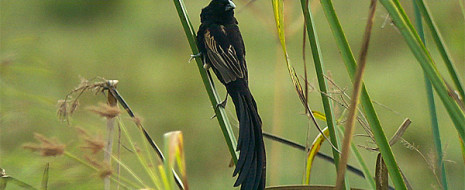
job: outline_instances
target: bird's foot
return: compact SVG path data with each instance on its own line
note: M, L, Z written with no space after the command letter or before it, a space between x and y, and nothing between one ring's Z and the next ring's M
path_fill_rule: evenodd
M226 98L220 103L216 105L217 110L219 107L225 108L227 103L228 96L226 94Z
M203 54L199 53L198 54L192 55L190 57L188 61L189 63L194 59L201 56Z
M211 117L210 119L213 119L217 116L216 113L212 116Z
M210 64L204 63L203 66L204 69L207 70L211 68Z
M219 109L219 107L225 108L227 103L228 95L226 95L226 98L220 103L215 106L215 109ZM216 114L212 116L211 119L215 118L216 116Z

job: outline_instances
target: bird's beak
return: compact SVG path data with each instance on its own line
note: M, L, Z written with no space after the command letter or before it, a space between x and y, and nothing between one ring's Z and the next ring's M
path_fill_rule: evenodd
M237 6L230 0L228 6L227 4L225 10L228 11L235 8Z

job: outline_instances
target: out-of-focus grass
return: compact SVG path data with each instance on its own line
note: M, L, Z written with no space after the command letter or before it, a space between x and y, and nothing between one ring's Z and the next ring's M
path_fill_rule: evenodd
M20 148L23 143L31 141L34 131L50 137L55 136L68 145L76 145L77 139L73 129L58 121L55 110L56 100L60 99L79 82L79 75L88 78L99 76L120 81L118 87L137 114L144 118L144 125L156 140L160 142L163 133L175 130L183 130L187 170L190 187L194 189L219 189L232 186L235 179L231 177L232 169L227 167L230 158L216 120L209 119L213 114L194 64L187 64L190 50L171 1L131 1L115 0L104 5L88 3L84 0L73 3L58 3L54 1L20 1L8 0L0 3L0 165L11 175L28 183L39 185L44 164L50 162L49 189L66 189L93 189L102 187L102 182L86 168L62 158L42 158ZM430 129L427 125L429 121L423 83L423 74L418 65L407 63L416 61L396 29L388 23L382 28L386 11L379 7L374 25L367 68L364 81L370 90L372 99L382 103L401 113L397 114L375 105L386 133L389 137L406 116L414 121L403 137L418 146L427 156L433 149ZM285 65L275 67L276 60L281 60L282 54L275 55L278 44L274 29L269 27L273 22L271 4L259 1L253 6L264 13L258 15L251 9L246 9L237 15L246 46L251 90L255 96L264 125L264 130L271 131L275 88L281 88L284 106L276 109L282 109L283 136L304 144L307 121L290 81L277 81L274 76L277 68L286 73ZM459 75L464 76L465 65L464 26L459 7L455 1L429 1L430 8L459 71ZM354 53L358 52L366 20L368 1L333 1ZM333 40L322 10L313 12L327 69L342 88L349 86L350 82ZM406 149L400 145L395 145L393 149L396 159L414 187L419 189L430 188L435 179L427 165L416 152ZM280 161L293 164L283 165L269 159L267 168L278 167L275 178L279 184L293 184L301 182L305 160L305 154L277 144L282 148ZM444 140L446 154L445 159L456 162L446 163L450 187L461 187L463 177L460 147L456 139ZM97 133L104 133L104 121L82 109L74 117L72 123ZM329 164L317 159L312 170L319 175L312 175L311 183L334 184L335 172L327 169ZM298 73L303 70L300 62L301 48L301 35L290 35L286 39L290 58ZM200 9L207 4L206 0L185 2L194 26L198 27ZM456 134L455 130L442 106L438 106L438 115L442 134ZM322 111L320 95L314 91L309 97L310 107ZM105 97L86 96L80 102L87 105L105 101ZM300 5L296 2L289 9L296 11L286 19L298 20L300 16ZM358 187L367 187L363 179L349 175L351 184ZM375 162L376 154L360 150L368 164ZM125 159L131 156L122 154L125 164L137 166L137 162ZM366 138L354 137L355 143L366 145ZM310 79L315 79L313 67L309 66ZM440 60L440 55L432 50L434 60ZM325 144L321 151L331 153L329 147ZM447 69L438 63L439 70L445 74ZM234 110L228 104L229 114L234 118ZM243 8L244 2L236 0L239 9ZM404 8L412 10L408 2ZM431 39L427 32L427 41ZM356 164L353 159L349 163Z

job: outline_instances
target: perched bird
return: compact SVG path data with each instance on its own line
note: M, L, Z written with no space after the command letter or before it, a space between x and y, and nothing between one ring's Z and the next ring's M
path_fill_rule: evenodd
M245 57L245 49L243 40L234 13L235 4L230 0L212 0L207 7L203 8L201 14L201 23L197 35L197 43L204 65L205 69L212 69L221 83L225 85L227 92L232 99L236 109L236 114L239 121L239 135L237 149L240 153L239 158L233 176L239 175L234 185L237 186L241 185L241 189L246 190L265 189L266 169L266 159L265 150L262 133L262 122L258 112L256 103L249 89L248 80L248 75Z

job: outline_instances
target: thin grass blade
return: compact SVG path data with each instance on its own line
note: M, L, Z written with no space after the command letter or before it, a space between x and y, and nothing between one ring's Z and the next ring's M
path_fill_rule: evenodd
M462 139L459 137L460 138L460 142L462 153L462 157L464 161L464 165L465 163L465 145Z
M410 125L411 124L411 120L408 118L407 117L404 121L394 134L389 141L389 144L392 146L402 139L402 137L405 132Z
M0 180L3 182L0 182L0 190L3 186L3 189L5 189L8 183L8 182L22 188L23 189L33 190L37 190L37 189L30 185L17 179L10 176L6 176L8 177L1 177Z
M306 173L304 181L304 184L310 184L310 178L313 161L315 157L319 151L325 139L322 134L318 134L314 140L312 144L310 149L307 154L306 170L305 174ZM329 131L328 127L327 127L323 129L324 135L329 135Z
M2 190L6 189L8 182L10 182L18 186L23 188L24 189L30 189L35 190L37 189L28 184L10 176L6 174L5 169L1 168L0 169L0 190Z
M175 131L173 132L165 133L164 136L164 153L167 157L164 163L164 171L170 171L174 169L174 164L176 153L176 142L178 137L180 133L180 131ZM174 179L171 172L164 172L167 174L168 184L169 189L173 188L175 184L173 179Z
M171 187L170 181L167 176L167 173L165 169L164 165L159 164L158 168L161 178L162 181L164 186L164 189L169 190L173 189Z
M358 150L356 145L352 142L351 145L351 150L357 161L360 164L361 168L361 172L363 173L364 177L364 178L367 182L367 183L370 187L370 189L376 189L376 186L374 178L369 169L365 161L362 156ZM337 128L340 134L344 134L344 130L343 126L338 126L338 128ZM348 165L347 168L350 172L350 165ZM395 189L390 187L389 187L391 189Z
M132 181L128 180L127 179L120 176L119 177L117 180L114 176L110 176L112 177L110 178L114 183L118 183L121 186L127 188L125 189L129 189L128 185L129 187L130 185L132 189L139 189L143 188L143 187L133 183ZM99 169L87 162L70 153L66 151L65 150L64 155L67 157L89 168L93 170L98 172L99 170Z
M322 113L318 111L312 111L312 112L315 117L315 118L319 119L323 121L326 121L326 117L325 114Z
M317 122L315 117L306 102L305 92L304 91L297 75L294 68L291 64L287 51L285 39L284 23L283 6L283 0L273 0L272 3L276 27L278 32L278 36L282 47L283 53L285 57L287 67L291 80L293 83L296 91L300 100L306 111L308 118L310 118L316 127L318 131L322 134L323 133ZM335 151L338 151L337 147L330 141L330 145L332 146ZM323 137L327 138L326 136Z
M107 88L109 89L109 93L111 93L117 100L128 114L133 120L138 128L141 130L141 134L143 134L143 139L144 137L146 141L145 142L144 140L145 146L147 142L151 145L152 149L156 152L160 160L163 161L165 160L163 153L161 151L158 146L145 129L142 125L139 119L137 118L132 110L124 99L116 89L110 82L107 82ZM173 174L176 181L176 183L180 189L184 189L184 188L180 179L177 174L173 170ZM121 133L121 122L119 119L119 133ZM153 161L152 159L149 160ZM121 136L121 134L118 135Z
M161 188L161 184L158 176L154 172L148 165L148 163L144 156L141 154L140 149L136 147L136 145L129 134L123 122L122 122L120 117L118 117L117 120L121 128L123 133L131 147L132 150L134 151L137 158L139 162L144 169L144 170L150 177L156 189L160 189Z
M367 22L363 39L362 46L359 58L359 64L356 70L354 82L353 89L349 111L345 128L345 132L343 141L341 158L339 164L337 175L336 185L336 189L340 189L342 187L349 155L349 151L351 147L352 143L353 134L355 129L355 123L357 119L357 109L359 102L361 92L361 88L363 83L363 75L365 71L366 63L366 59L370 40L371 32L373 24L377 1L375 0L371 0Z
M463 0L459 0L459 3L462 15L465 21L465 8L464 1Z
M463 85L459 76L457 70L450 54L447 48L436 24L432 18L428 7L423 0L415 0L416 7L421 13L426 24L430 31L437 48L446 66L454 84L460 95L463 102L465 96L465 92L463 88ZM420 33L420 38L422 38L422 33ZM418 18L419 21L422 18Z
M326 122L328 127L330 139L332 144L338 147L338 140L337 136L335 132L333 112L330 100L327 95L328 93L327 82L324 76L325 74L324 64L322 55L318 39L318 37L313 20L313 16L309 7L309 0L301 0L301 5L303 13L305 20L305 24L311 48L319 87L321 92L321 96L325 114L329 119L324 119ZM336 164L339 162L339 154L336 150L332 150L333 156ZM314 114L317 119L319 115ZM336 170L338 166L335 164Z
M382 154L378 154L376 164L375 180L376 182L376 190L388 190L388 173L386 165L381 155Z
M48 188L49 171L49 163L47 163L44 169L44 170L41 183L41 189L43 190L47 190Z
M148 187L137 174L133 171L117 157L113 155L111 155L112 159L116 162L124 169L141 185L144 187ZM119 176L118 177L119 179Z
M164 137L165 139L165 153L168 157L165 163L165 170L174 170L175 163L176 165L181 174L182 180L183 178L183 183L184 189L188 190L187 177L186 169L185 164L185 158L183 148L184 150L183 141L183 136L181 131L172 131L174 132L165 133ZM170 182L173 186L174 182L174 181ZM168 175L169 179L173 177Z
M441 180L441 185L442 189L447 190L448 188L446 174L445 165L443 159L442 145L441 141L438 121L437 116L433 90L431 83L428 79L425 73L424 77L427 96L428 105L432 131L433 135L433 138L436 150L437 165L439 170L439 177ZM423 43L426 44L425 38L423 30L423 25L419 5L422 0L413 0L413 4L415 16L415 26L420 37ZM432 24L434 28L435 26L428 14L426 9L426 13L422 13L425 15L425 20L428 16L430 22L428 25ZM432 30L432 28L429 29ZM422 7L425 8L427 7Z
M292 81L299 95L299 99L300 97L302 102L305 100L303 90L298 77L295 71L295 70L291 64L287 51L287 49L285 39L284 23L283 8L283 0L274 0L272 1L274 16L278 33L278 35L282 48L284 54L287 67L288 70Z
M433 61L429 53L422 42L417 40L419 37L415 29L408 28L411 23L409 19L404 19L402 15L406 13L401 6L397 6L398 1L386 0L381 0L381 2L390 14L393 21L396 26L404 38L412 52L414 54L426 75L431 82L447 111L456 128L457 131L461 137L461 138L465 138L465 114L464 112L453 98L451 98L450 93L446 84L442 77L437 70Z

